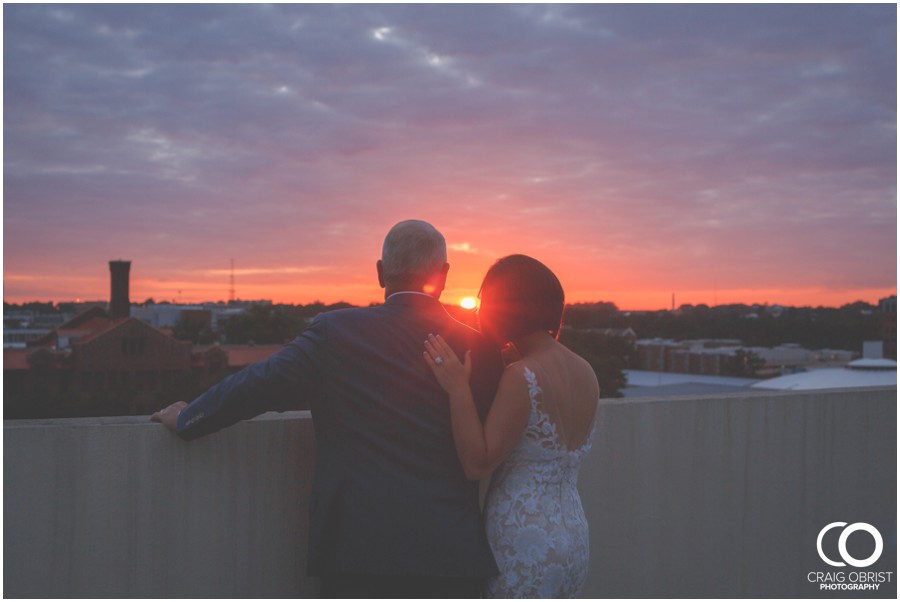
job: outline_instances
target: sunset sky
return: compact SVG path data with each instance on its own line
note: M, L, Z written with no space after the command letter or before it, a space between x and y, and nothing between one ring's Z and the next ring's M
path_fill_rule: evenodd
M676 303L838 305L897 293L896 5L856 5L72 5L4 4L3 294L5 301L108 299L110 259L131 259L131 298L192 302L227 299L232 257L237 297L295 303L346 301L362 305L382 298L374 270L385 232L397 221L413 217L431 222L447 236L451 268L445 302L473 295L490 263L508 253L524 253L540 259L559 275L570 301L612 301L623 309L662 309Z

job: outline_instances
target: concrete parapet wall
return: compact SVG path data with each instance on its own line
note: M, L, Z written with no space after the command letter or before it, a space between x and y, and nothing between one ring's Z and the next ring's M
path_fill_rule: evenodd
M4 425L4 597L149 597L153 598L236 597L307 597L315 595L317 585L305 577L307 519L314 450L312 424L307 412L269 414L188 444L146 418L130 418L6 421Z
M676 598L776 598L830 597L807 578L810 571L835 571L819 558L815 542L821 529L832 522L866 522L878 528L885 543L881 560L864 571L894 571L893 579L873 593L879 597L896 598L897 388L770 393L761 396L738 394L693 398L602 400L594 449L583 467L579 483L591 530L591 568L584 595L603 597ZM867 558L875 544L861 537L862 550L855 558ZM831 532L830 556L837 559L837 532ZM838 595L856 597L868 594L850 591Z
M819 529L832 521L869 522L884 535L885 553L869 571L896 571L896 388L690 398L603 400L594 447L583 468L579 484L591 527L591 568L584 597L824 597L807 579L807 572L828 570L815 551ZM307 412L266 415L188 444L143 417L4 422L4 597L311 597L317 594L317 582L305 577L307 506L314 455L312 424ZM881 587L877 597L895 597L896 580Z

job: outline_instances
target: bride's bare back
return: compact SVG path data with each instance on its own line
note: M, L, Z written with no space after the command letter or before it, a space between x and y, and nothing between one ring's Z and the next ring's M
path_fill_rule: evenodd
M539 402L543 410L557 427L560 441L566 449L573 450L581 447L592 430L599 396L599 387L595 372L588 362L561 344L557 343L533 354L525 356L520 361L535 373L542 390Z

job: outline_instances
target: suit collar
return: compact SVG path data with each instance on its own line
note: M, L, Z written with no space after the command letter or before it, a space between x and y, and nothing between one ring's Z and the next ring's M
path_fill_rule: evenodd
M390 307L406 307L422 311L438 311L445 314L446 311L440 301L431 295L410 291L403 291L390 295L385 301L385 306Z

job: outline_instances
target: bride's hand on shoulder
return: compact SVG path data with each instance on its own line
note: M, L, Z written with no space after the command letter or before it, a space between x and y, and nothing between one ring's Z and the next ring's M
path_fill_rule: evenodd
M425 349L423 356L426 362L432 370L439 383L451 396L468 391L469 383L472 367L471 352L467 350L462 364L453 350L440 335L429 334L428 338L425 342Z

